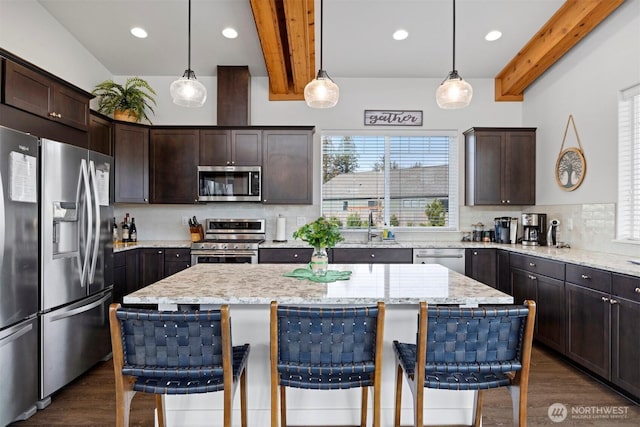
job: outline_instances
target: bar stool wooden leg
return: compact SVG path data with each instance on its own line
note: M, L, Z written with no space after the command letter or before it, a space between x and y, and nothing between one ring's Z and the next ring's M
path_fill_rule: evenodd
M246 379L246 374L247 368L245 368L240 378L240 394L241 416L241 427L248 427L247 420L247 402Z
M156 405L156 409L158 421L158 426L160 427L164 427L165 425L165 413L163 401L163 395L157 394L155 396Z
M280 386L280 398L281 420L281 426L283 427L287 427L286 412L286 387L284 386Z
M362 387L361 398L361 417L360 426L362 427L366 427L367 423L367 417L368 395L368 387Z
M474 413L474 420L473 427L480 427L482 418L482 409L484 397L484 390L478 390L475 392L474 401L475 410Z

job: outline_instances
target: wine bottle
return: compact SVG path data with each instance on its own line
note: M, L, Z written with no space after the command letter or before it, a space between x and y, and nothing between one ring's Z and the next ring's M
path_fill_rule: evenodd
M113 243L116 243L118 240L118 226L115 217L113 217L113 223L112 232L113 236L112 237Z
M129 234L130 242L135 243L137 242L137 231L135 223L135 218L132 217L130 226L129 227Z
M123 243L128 243L130 240L129 226L127 222L128 222L128 213L126 217L125 215L125 219L122 224L122 239Z

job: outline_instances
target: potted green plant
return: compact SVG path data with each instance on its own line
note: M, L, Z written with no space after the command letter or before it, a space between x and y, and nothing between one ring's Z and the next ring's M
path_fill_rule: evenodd
M328 260L327 249L333 247L338 243L344 240L340 232L338 224L334 221L330 221L323 217L320 217L313 222L305 224L293 233L293 238L302 240L314 247L310 265L313 274L320 276L326 275L328 268Z
M113 114L115 119L133 122L137 122L144 118L151 124L146 112L148 110L155 114L153 107L157 105L154 97L156 93L152 87L145 80L138 77L129 77L124 85L117 83L112 80L106 80L100 84L96 85L92 93L98 97L98 111L105 114Z

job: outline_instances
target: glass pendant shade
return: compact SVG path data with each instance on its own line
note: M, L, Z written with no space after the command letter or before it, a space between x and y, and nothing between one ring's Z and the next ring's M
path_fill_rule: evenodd
M170 93L174 104L185 107L200 107L204 105L207 97L207 91L205 86L197 80L193 71L188 69L185 72L182 77L171 83L170 88Z
M453 70L447 77L438 88L436 92L436 100L439 107L443 109L457 109L466 107L470 104L473 94L473 90L471 85L459 76L456 70Z
M337 104L339 97L339 87L335 84L324 70L319 70L315 79L314 79L305 86L304 94L305 101L310 108L329 108L333 107Z

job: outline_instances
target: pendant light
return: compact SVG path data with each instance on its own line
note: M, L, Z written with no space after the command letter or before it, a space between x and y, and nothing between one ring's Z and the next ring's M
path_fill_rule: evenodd
M170 88L170 93L174 103L180 106L189 107L200 107L204 105L207 95L207 91L205 86L197 80L194 71L190 69L191 61L191 0L189 0L188 5L188 67L185 71L182 77L171 83Z
M458 109L468 106L472 98L473 92L472 86L461 77L455 67L455 26L456 22L455 11L455 0L453 0L453 65L452 70L438 88L436 92L436 100L439 107L443 109Z
M308 106L312 108L329 108L333 107L337 104L339 97L339 88L331 79L323 68L323 0L320 0L320 6L321 10L320 15L320 68L315 79L314 79L305 86L304 93L305 100Z

